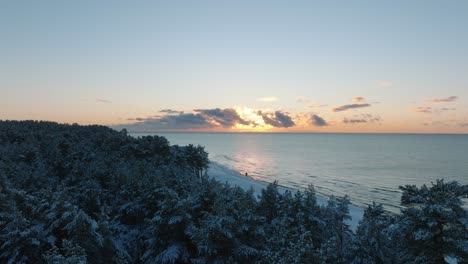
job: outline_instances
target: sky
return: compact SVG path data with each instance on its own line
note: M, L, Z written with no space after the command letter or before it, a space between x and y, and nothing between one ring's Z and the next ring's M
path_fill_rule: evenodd
M468 14L468 1L222 1L18 1L0 1L0 120L49 120L63 123L100 124L131 131L307 132L393 133L468 133Z

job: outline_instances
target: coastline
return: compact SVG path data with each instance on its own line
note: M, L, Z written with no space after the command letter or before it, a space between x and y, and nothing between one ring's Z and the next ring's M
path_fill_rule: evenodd
M246 190L253 189L255 195L260 195L262 190L268 186L269 182L260 181L248 176L246 176L237 171L236 171L212 161L210 161L208 175L209 176L219 181L224 183L226 182L234 186L238 186ZM355 205L351 204L349 207L349 212L352 220L347 221L353 231L355 231L360 221L363 217L364 212L364 208L359 207ZM321 196L316 196L318 205L326 205L329 198ZM296 191L296 189L286 187L278 184L278 190L283 193L287 190Z

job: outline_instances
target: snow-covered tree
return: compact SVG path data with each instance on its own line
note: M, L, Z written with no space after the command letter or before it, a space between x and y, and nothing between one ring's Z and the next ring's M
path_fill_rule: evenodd
M455 258L462 262L468 260L468 216L467 211L462 208L462 203L461 198L468 196L468 192L466 186L462 186L456 182L450 182L446 183L442 180L438 180L429 187L424 185L420 188L409 185L399 187L403 192L401 200L403 205L407 207L403 209L398 224L404 240L414 259L421 259L427 263L444 263L446 255Z
M346 196L341 198L332 196L329 200L325 210L325 220L327 228L325 231L325 241L321 248L320 253L321 262L326 263L348 263L351 259L352 252L351 251L354 237L349 225L347 221L351 219L349 212L350 199Z
M281 196L278 190L278 186L276 180L274 183L270 184L264 189L261 192L259 203L259 211L260 215L264 216L269 223L271 221L280 215L280 202Z
M357 229L356 235L357 244L355 249L356 263L359 258L360 263L385 263L396 263L397 258L395 252L399 249L394 246L391 240L391 235L388 227L393 224L394 218L389 213L385 212L382 205L373 203L364 211L364 215Z
M157 136L131 137L124 131L118 132L104 126L82 126L33 121L0 121L0 263L273 263L439 263L450 257L461 263L467 262L467 214L460 199L467 196L468 186L438 181L430 187L403 186L402 204L406 207L399 216L390 216L380 205L372 205L366 211L355 236L348 226L350 200L346 198L331 198L327 206L318 206L313 186L301 192L280 191L276 182L270 185L256 198L253 192L223 184L207 177L208 155L202 146L171 146L165 138Z
M78 245L71 242L67 240L63 240L61 244L61 248L54 247L54 248L46 252L43 257L45 263L50 264L84 264L88 263L87 261L86 254L85 250Z
M0 230L0 262L9 264L20 263L34 263L35 260L40 259L41 255L41 250L46 244L44 237L45 232L41 228L41 226L36 226L30 221L26 219L18 212L17 212L10 215L11 219L3 219L8 221Z
M320 208L317 203L316 195L314 186L310 185L303 193L302 202L304 216L304 229L309 232L313 242L315 249L319 248L322 242L323 238L323 231L325 227L323 217Z
M204 217L199 226L191 225L188 227L187 234L189 234L191 239L196 246L198 255L198 260L202 260L208 262L219 261L228 258L233 255L235 250L239 244L238 240L236 238L234 231L235 220L231 216L215 215L211 215Z
M102 257L100 253L103 248L103 240L102 236L99 232L99 228L97 222L80 209L77 214L73 216L71 220L64 228L67 233L67 238L72 242L78 245L85 250L88 256L93 259L98 260Z
M192 212L196 207L195 200L190 197L181 197L175 192L168 188L158 190L164 198L160 202L160 209L150 221L150 228L151 236L146 240L147 248L142 257L143 263L166 263L187 262L190 256L189 249L193 247L187 231L189 226L191 226L193 217Z

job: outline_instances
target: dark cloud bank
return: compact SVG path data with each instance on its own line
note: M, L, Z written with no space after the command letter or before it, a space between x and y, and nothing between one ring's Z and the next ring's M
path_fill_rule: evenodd
M157 115L152 117L142 118L140 117L127 119L130 121L137 121L137 123L130 124L126 124L115 126L115 128L126 128L133 131L147 131L170 130L197 129L207 129L220 127L227 128L233 127L238 124L245 125L258 125L254 122L250 121L241 118L234 108L229 108L223 109L217 108L213 109L197 109L193 110L193 113L185 113L181 111L166 109L158 111L166 115ZM261 116L265 123L275 127L280 127L284 128L296 126L294 122L288 114L281 111L277 111L273 113L265 113L258 111L257 115Z
M327 126L328 124L323 118L315 114L314 114L312 115L311 116L311 121L312 125L317 126Z
M245 120L240 117L236 111L236 110L231 108L223 109L215 108L217 109L199 109L193 110L198 113L204 117L209 121L214 121L221 126L226 128L231 127L237 124L248 125L252 123L250 122Z
M264 122L274 127L283 127L285 128L295 126L295 124L291 117L287 115L287 114L280 111L276 111L273 115L267 114L260 111L258 111L258 115L262 117Z
M133 118L128 121L138 121L138 123L132 124L121 125L117 127L126 127L133 130L138 131L165 130L163 129L189 129L212 128L216 126L209 122L207 118L197 113L180 113L175 115L158 116L146 118Z

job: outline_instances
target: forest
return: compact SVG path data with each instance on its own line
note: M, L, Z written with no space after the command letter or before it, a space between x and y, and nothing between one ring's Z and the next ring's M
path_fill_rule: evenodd
M354 232L348 226L350 197L330 197L326 206L318 206L313 185L304 190L280 192L276 183L272 183L257 196L253 191L219 182L207 176L209 161L207 151L201 146L185 146L171 145L166 138L158 136L131 137L125 130L119 131L103 126L86 126L39 121L0 121L0 263L281 263L351 263L355 264L388 263L444 263L449 260L468 264L468 215L462 200L468 197L468 186L440 179L420 186L400 186L402 210L399 214L388 213L381 204L371 204L365 210L363 219Z

